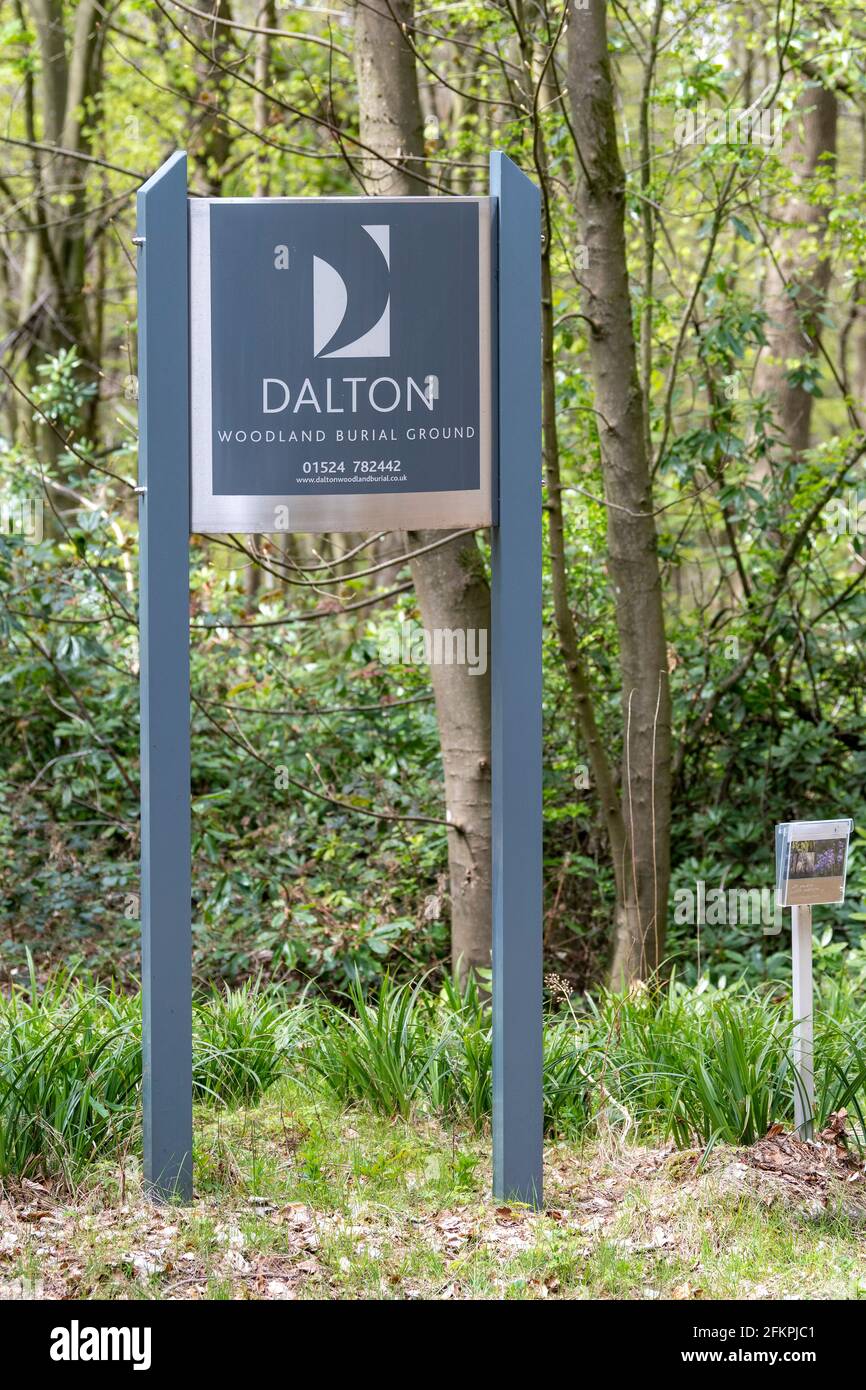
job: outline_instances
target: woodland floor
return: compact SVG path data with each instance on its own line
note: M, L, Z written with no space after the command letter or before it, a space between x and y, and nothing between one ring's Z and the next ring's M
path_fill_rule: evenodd
M456 1299L519 1298L737 1299L866 1297L866 1178L859 1164L829 1135L812 1146L777 1132L749 1150L717 1149L702 1161L702 1152L633 1146L614 1138L582 1147L558 1143L547 1147L545 1209L541 1215L490 1200L488 1142L421 1122L386 1122L358 1112L340 1112L283 1088L252 1110L197 1116L196 1199L190 1208L152 1206L142 1200L137 1161L94 1170L73 1191L45 1182L6 1186L0 1201L0 1298L81 1299Z

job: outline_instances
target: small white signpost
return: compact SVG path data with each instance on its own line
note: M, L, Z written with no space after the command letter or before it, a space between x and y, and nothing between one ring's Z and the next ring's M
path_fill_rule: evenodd
M853 825L851 818L821 821L800 821L776 825L776 888L778 904L792 909L793 1041L795 1127L802 1138L812 1138L814 1110L812 923L812 906L819 904L838 904L844 901L849 838Z

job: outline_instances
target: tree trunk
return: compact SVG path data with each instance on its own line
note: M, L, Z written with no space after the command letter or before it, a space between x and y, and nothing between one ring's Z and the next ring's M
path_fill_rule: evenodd
M560 651L568 679L576 717L589 759L593 784L599 797L613 862L618 910L623 907L627 895L623 870L626 836L619 796L612 769L597 726L589 677L581 654L577 629L569 604L558 431L556 416L556 385L554 351L553 291L550 262L551 227L545 213L545 240L542 256L542 332L543 338L542 381L543 454L548 496L548 530L554 615Z
M452 965L462 979L472 969L490 967L491 933L491 711L489 665L483 673L472 674L468 665L433 663L431 670L444 767L446 816L459 830L448 830ZM490 634L490 593L476 541L470 534L412 561L413 578L425 629L459 629ZM407 533L410 549L430 542L437 533L425 531Z
M452 965L462 979L476 967L489 967L491 946L490 671L475 675L467 665L433 665L432 674L444 769L447 816L456 828L448 830ZM367 149L362 162L366 191L388 197L425 194L423 124L414 53L407 37L413 25L413 0L364 0L355 9L355 46L360 115L360 139ZM410 562L424 627L482 631L489 642L490 620L489 588L476 542L472 536L459 538ZM438 540L442 532L424 530L408 534L409 549Z
M97 373L100 358L101 310L95 292L100 285L98 269L93 288L88 288L89 265L95 251L87 216L87 164L73 157L39 151L32 160L37 176L34 236L40 253L27 260L47 283L52 308L39 319L39 332L31 336L27 356L27 376L32 382L39 359L74 346L91 381ZM81 0L74 11L65 11L60 0L30 0L29 9L36 30L41 76L42 142L86 155L91 153L95 128L101 118L98 97L102 83L106 22L97 0ZM63 450L62 440L52 427L38 420L33 426L40 458L48 473L56 475ZM84 430L93 438L98 434L99 395L95 394L84 413ZM47 533L59 534L56 520L50 507L45 515Z
M830 280L830 262L825 250L828 211L827 200L812 201L809 184L818 174L832 180L835 163L838 104L835 94L824 88L810 85L801 92L793 112L791 134L784 148L784 158L798 190L776 213L781 225L773 245L764 291L764 305L768 318L766 329L767 346L760 353L755 380L756 392L768 395L780 434L791 457L796 457L809 448L813 394L789 374L816 357L820 326Z
M269 115L269 92L272 76L272 34L262 33L255 38L255 52L254 80L256 88L253 97L254 123L257 134L263 136L267 134ZM255 197L270 197L270 173L271 151L263 140L256 151ZM277 26L276 0L258 0L255 22L257 27L273 31Z
M407 36L414 23L414 0L364 0L356 4L354 27L356 72L360 113L360 137L366 153L361 164L367 193L388 196L420 195L425 193L423 119L418 87L415 57Z
M670 861L670 804L671 718L666 646L650 473L628 284L624 226L625 182L617 141L613 84L608 53L606 7L602 2L583 10L572 2L568 31L568 87L581 174L577 186L576 211L589 262L582 275L583 311L589 323L589 345L607 509L608 572L614 589L623 686L624 744L622 782L624 902L618 911L612 977L615 987L652 973L663 959Z
M234 131L222 113L229 103L232 81L225 69L232 61L232 30L210 18L232 20L230 0L205 0L196 6L200 13L189 21L197 43L193 66L195 76L197 100L207 108L205 114L197 118L194 137L189 143L195 169L210 197L220 197L227 164L233 149Z
M50 277L56 318L45 322L41 350L53 353L74 343L89 365L96 366L96 350L85 290L87 255L92 250L85 215L87 201L86 166L76 159L44 154L39 154L40 184L38 205L43 267ZM96 96L101 86L105 25L96 0L82 0L70 18L71 34L67 35L64 25L64 9L59 0L31 0L30 7L37 34L41 72L42 141L88 155L92 149L93 115L87 121L86 104Z
M543 458L547 491L548 538L554 618L560 652L569 684L575 720L587 752L594 787L599 799L614 868L617 914L624 909L626 890L624 871L625 829L615 775L597 727L590 679L580 647L578 631L569 603L556 390L554 290L551 256L554 230L551 215L552 192L543 122L536 118L533 135L533 157L541 192L542 231L541 266L542 382ZM534 49L522 1L515 6L523 72L521 99L528 108L545 60L545 49ZM547 65L541 88L545 108L551 109L562 100L558 85L551 81L552 65Z

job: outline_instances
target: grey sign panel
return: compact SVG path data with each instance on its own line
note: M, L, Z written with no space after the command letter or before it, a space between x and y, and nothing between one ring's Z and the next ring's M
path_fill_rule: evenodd
M402 529L482 525L492 523L490 198L252 199L190 200L192 530L199 533Z

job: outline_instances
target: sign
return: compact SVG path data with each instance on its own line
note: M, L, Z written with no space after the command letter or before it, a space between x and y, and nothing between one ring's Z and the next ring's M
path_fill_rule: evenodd
M178 151L138 192L140 593L141 885L143 1032L143 1178L148 1193L189 1201L193 1192L189 588L189 532L473 527L490 524L491 678L492 1118L493 1190L497 1200L543 1205L542 864L542 597L540 193L503 153L490 155L490 199L188 200L185 155Z
M851 819L804 821L780 824L776 828L777 903L782 906L791 907L821 904L838 904L844 901L849 839L853 824Z
M191 530L205 533L400 529L478 526L492 523L491 198L422 198L200 199L190 200Z

